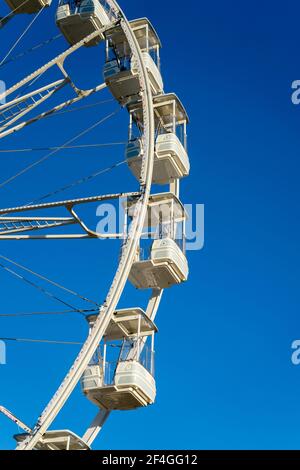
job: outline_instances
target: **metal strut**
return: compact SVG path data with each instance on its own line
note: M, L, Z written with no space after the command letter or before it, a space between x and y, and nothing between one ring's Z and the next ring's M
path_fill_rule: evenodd
M102 234L94 231L89 228L74 210L74 207L91 203L124 198L140 198L141 192L131 192L129 193L121 193L66 200L40 204L22 206L10 208L0 209L0 240L7 239L68 239L81 238L116 239L123 238L124 233L109 233ZM19 235L23 232L42 231L46 229L53 229L59 227L63 227L68 225L76 225L82 228L84 233L73 234L67 233L40 235ZM45 210L55 208L65 208L72 217L53 217L43 216L39 217L32 215L29 218L22 215L17 216L16 214L22 214L29 211L38 213ZM14 214L14 216L9 216L9 214Z
M64 63L67 57L69 56L94 38L104 33L108 28L107 26L94 32L41 67L4 92L0 94L0 102L5 102L0 108L0 115L2 119L0 130L0 139L21 129L26 126L60 110L105 88L107 84L100 84L89 90L83 90L78 88L72 81L70 77L64 68ZM67 84L70 84L77 96L73 98L61 103L50 110L46 111L35 117L14 126L11 125L27 114L54 94ZM26 85L28 86L34 81L54 66L58 67L64 78L63 79L49 84L30 93L9 101L6 100L10 95ZM108 27L112 27L113 23Z

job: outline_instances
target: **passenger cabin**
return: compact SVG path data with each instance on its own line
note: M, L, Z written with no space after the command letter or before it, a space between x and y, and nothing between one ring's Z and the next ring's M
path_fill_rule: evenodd
M70 450L90 450L90 447L78 436L74 433L68 430L53 430L51 431L47 431L41 438L34 448L34 450L59 450L63 451ZM28 433L22 433L14 436L15 440L19 443L24 441L28 437Z
M188 277L188 265L185 253L185 223L187 216L183 206L177 197L172 193L163 193L150 196L147 214L144 225L144 234L140 241L136 259L132 266L129 277L130 282L138 289L157 288L162 289L186 281ZM128 203L127 208L128 217L130 223L134 209L135 202L133 201Z
M111 410L129 410L147 406L155 402L156 388L154 376L154 335L157 329L153 322L149 319L144 311L138 307L130 309L117 310L114 314L106 333L103 342L93 360L84 372L81 382L83 392L91 402L104 409ZM96 319L96 315L92 315L87 318L91 327ZM145 342L150 336L150 346Z
M31 14L38 13L42 8L50 6L52 0L26 0L28 1L20 0L5 0L9 7L13 10L15 14Z
M134 99L140 92L140 87L137 63L133 58L130 47L121 26L117 26L106 34L106 62L104 66L104 79L112 94L121 104L125 104L130 100ZM160 71L160 51L161 45L160 40L155 30L150 22L146 17L129 22L135 34L142 52L143 58L148 74L153 95L156 95L163 92L163 83Z
M60 0L58 6L56 14L56 24L70 45L74 45L89 35L103 28L111 23L112 13L109 6L105 0ZM100 43L104 38L104 34L100 34L84 45L88 47L94 46Z
M188 117L184 107L175 93L162 94L153 98L155 117L156 136L153 173L153 183L158 184L168 184L175 180L180 179L188 175L190 171L190 165L187 150L187 131ZM142 104L139 100L138 102L129 104L130 119L129 130L129 140L126 149L126 157L128 165L131 171L138 180L140 179L142 165L143 151L142 140L140 136L142 134L143 126Z

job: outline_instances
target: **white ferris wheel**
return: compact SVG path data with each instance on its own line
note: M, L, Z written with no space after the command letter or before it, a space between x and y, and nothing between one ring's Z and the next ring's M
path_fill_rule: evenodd
M153 404L157 395L154 373L154 340L157 329L155 321L164 289L186 281L188 277L188 265L185 252L185 231L186 213L180 198L180 180L188 175L190 168L187 150L187 131L188 117L184 107L175 93L165 93L160 64L160 40L153 26L147 18L128 20L116 0L59 0L56 10L56 24L68 44L67 49L5 90L0 97L0 139L17 134L25 128L67 109L104 89L108 89L116 103L128 117L128 141L125 147L126 173L133 175L136 186L132 192L122 191L110 194L97 194L93 196L36 202L0 209L0 240L33 240L27 250L34 250L34 240L42 240L46 246L52 240L114 239L120 247L118 266L104 301L83 314L87 318L86 339L68 372L33 427L29 427L2 405L0 411L19 425L24 431L15 436L18 450L89 450L113 410L131 410ZM81 89L73 80L65 65L66 60L80 49L96 46L105 43L105 56L101 83L90 89ZM95 405L95 417L91 423L86 422L86 431L81 437L68 429L56 429L51 426L79 383L85 398ZM81 215L81 208L106 201L122 201L124 208L123 226L119 233L105 233L94 229ZM1 21L0 34L16 15L30 14L31 24L52 4L52 0L5 0L11 11ZM146 307L127 305L125 288L129 282L145 296ZM27 267L6 258L5 268L14 274L13 267L17 267L61 289L77 294ZM60 79L38 86L38 79L54 69L60 73ZM24 174L46 158L50 154L31 164L6 181ZM76 139L70 139L60 149L70 146ZM52 99L59 95L61 100L53 106ZM119 308L120 301L126 308Z

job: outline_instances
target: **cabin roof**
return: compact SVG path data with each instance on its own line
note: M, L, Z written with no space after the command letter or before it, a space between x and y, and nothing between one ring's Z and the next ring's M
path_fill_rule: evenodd
M104 338L109 341L114 340L119 340L125 337L129 338L136 335L138 331L138 325L140 321L140 332L142 336L149 336L154 332L158 331L156 326L142 309L138 307L133 308L121 309L115 311L112 319L105 333ZM93 314L89 316L88 315L87 319L91 325L96 321L97 315Z
M168 124L172 123L173 117L173 104L175 101L175 110L176 120L179 124L184 121L189 122L189 118L185 109L181 101L175 93L166 93L168 94L163 94L153 97L153 101L154 109L156 115L163 120L164 124ZM127 106L129 111L133 113L135 119L141 122L143 121L142 104L141 98L137 100L130 102Z
M149 199L148 210L148 216L146 216L144 224L144 228L148 227L150 222L152 226L157 226L160 222L162 217L162 222L169 222L171 213L170 212L170 205L173 201L174 221L178 223L188 219L188 215L181 201L171 192L167 192L165 193L159 193L150 195ZM136 200L127 201L128 214L130 217L133 213L134 205L136 204Z
M135 32L137 39L140 40L144 37L143 28L144 27L148 26L149 44L150 48L157 46L162 47L160 39L156 31L150 21L146 18L139 18L141 19L130 20L130 25ZM107 36L111 38L115 46L122 43L126 40L124 32L121 26L115 26L107 32Z
M141 18L130 21L130 24L133 29L140 28L147 25L149 29L149 38L150 46L153 47L157 45L162 46L160 39L155 29L149 19L145 17Z
M65 450L68 439L69 441L69 450L89 450L90 448L85 441L73 432L69 430L65 429L63 430L52 430L48 431L42 436L41 440L37 443L35 448L39 450L49 450L48 445L53 446L59 450ZM28 437L28 433L21 433L13 436L17 442L22 442Z

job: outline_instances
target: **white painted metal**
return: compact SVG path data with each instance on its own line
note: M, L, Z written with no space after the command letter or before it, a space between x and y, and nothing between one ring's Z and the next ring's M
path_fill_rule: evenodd
M82 377L81 379L81 383L82 389L85 394L88 394L90 390L96 389L96 390L100 389L103 385L103 382L104 368L101 368L100 365L96 364L94 365L89 365L84 372ZM106 363L105 359L103 360L104 364Z
M34 79L43 74L48 70L54 66L62 67L67 57L68 57L91 40L105 32L107 28L103 28L94 32L85 38L56 57L20 81L8 89L4 92L0 94L0 101L5 102L10 95Z
M37 210L54 208L59 207L72 207L77 205L113 199L117 199L124 198L128 197L139 198L141 194L140 192L132 192L128 193L109 194L93 196L84 198L70 199L66 200L47 203L37 204L33 204L8 208L0 209L0 216L5 214L19 212L23 212Z
M5 131L0 132L0 139L8 135L18 131L26 127L31 124L32 124L57 112L89 96L102 90L106 87L106 83L99 85L94 88L90 90L80 90L80 93L77 89L78 96L63 102L57 105L51 109L44 112L36 116L13 127L12 127ZM34 94L39 94L40 89L34 92ZM41 104L41 100L39 104ZM32 108L31 107L30 112ZM7 123L6 126L7 129Z
M103 428L111 412L110 410L100 409L95 417L89 426L84 434L82 439L90 446L91 446L96 438Z
M130 394L144 406L154 403L156 394L156 389L154 377L137 361L127 360L129 361L120 362L117 368L115 378L115 385L118 390L130 389ZM137 407L133 403L133 408Z
M70 80L64 79L50 84L46 87L42 88L36 92L31 93L5 104L0 107L1 124L0 131L0 136L3 135L3 131L10 127L14 123L30 112L35 108L50 98L56 93L62 89Z
M126 38L121 28L116 26L107 32L106 58L106 62L104 66L104 78L113 96L122 104L126 104L128 100L133 101L137 99L140 92L140 85L138 77L138 72L134 58L131 57L131 52ZM137 39L143 55L144 63L148 72L153 95L155 95L163 92L163 83L160 71L160 67L159 50L161 46L160 41L153 27L147 18L135 20L130 22L131 27ZM152 54L155 60L151 56Z
M107 84L101 84L90 90L83 90L76 87L67 73L64 68L64 62L67 57L86 44L86 38L85 38L46 64L42 67L19 82L0 95L0 100L5 103L0 107L1 115L5 117L4 124L0 130L0 139L27 126L28 125L41 119L97 92L105 88ZM69 83L76 94L76 97L57 105L53 108L29 120L10 128L12 124L51 97L68 83ZM54 66L58 67L64 76L63 80L56 81L27 94L19 96L15 99L9 100L7 98L22 87L36 79ZM104 32L105 28L95 32L87 37L92 40ZM26 104L25 109L24 106L20 107L20 103Z
M179 190L178 183L173 184L176 181L188 175L190 170L190 165L187 150L187 134L186 132L188 120L187 114L179 98L174 93L166 94L162 93L153 97L153 103L155 115L155 125L157 129L157 134L155 149L153 176L153 183L158 184L172 184L172 188L174 188L173 192L179 195ZM136 136L134 125L139 129L143 126L143 117L141 111L141 104L138 98L135 102L131 101L127 104L130 114L129 135L129 139L126 151L126 156L129 168L137 179L139 179L143 154L143 148L138 131Z
M116 310L106 331L104 337L106 341L120 340L124 338L124 337L128 339L132 337L136 337L138 331L138 336L143 336L145 337L150 336L158 331L157 327L153 322L141 308L135 307L136 308L131 308ZM93 326L97 318L97 314L92 314L87 317L90 327Z
M131 197L139 197L141 193L117 193L119 194L103 195L85 198L67 200L33 205L29 205L11 208L1 209L0 208L0 239L47 239L66 239L81 238L85 237L90 238L106 239L110 238L115 239L121 239L125 235L122 233L107 233L103 234L89 229L83 221L74 210L74 206L109 200ZM64 226L77 224L82 228L86 235L79 234L66 234L62 233L53 235L19 235L23 232L42 231L46 229L51 229ZM23 216L5 217L8 214L24 213L25 212L38 212L59 207L64 207L73 217L34 217L34 216L27 218ZM4 217L1 216L3 213Z
M174 132L159 135L156 140L153 175L153 184L167 184L176 179L180 179L188 175L190 170L190 165L188 156L186 150ZM126 150L126 157L129 168L138 180L140 176L143 153L143 150L140 139L134 139L136 140L129 141Z
M159 38L153 26L150 22L148 18L141 18L139 19L131 20L130 23L131 29L133 30L139 45L141 52L155 52L156 56L161 47L161 43ZM109 30L107 31L106 36L107 39L112 42L113 46L117 49L117 53L119 57L127 56L131 55L131 51L126 37L121 27L114 26ZM158 69L160 64L158 62Z
M147 218L145 218L144 228L149 230L149 227L157 227L161 223L180 223L187 219L187 214L183 205L176 195L171 192L167 192L163 193L150 194L149 201L147 211ZM128 199L127 204L127 209L129 217L133 216L135 206L136 202L132 199Z
M135 36L132 31L130 26L115 0L108 0L109 4L118 12L121 18L121 25L127 38L138 65L141 83L143 106L144 140L145 157L142 167L141 184L142 195L136 207L131 228L127 241L123 247L120 264L105 302L102 307L98 318L88 338L73 365L58 390L41 415L31 434L16 449L21 450L29 450L34 448L43 436L72 392L92 357L109 324L127 280L136 252L139 240L142 233L151 188L154 152L154 119L151 88L149 82L148 74L144 64L142 54Z
M62 33L68 42L73 45L85 38L92 33L110 24L111 22L111 18L109 14L105 9L100 0L83 0L77 4L71 0L68 2L64 0L59 3L56 14L56 23ZM102 33L85 44L86 47L94 46L104 39L104 35Z
M129 98L134 99L140 92L140 87L136 65L134 61L132 61L129 69L125 70L121 69L116 60L111 61L106 63L104 67L104 79L114 98L122 104L126 104ZM157 66L148 52L143 52L143 57L148 73L153 94L157 94L163 92L163 82Z
M107 0L115 14L114 18L120 17L121 21L121 28L133 53L133 59L136 64L139 78L139 88L142 92L138 113L140 121L144 127L143 146L144 152L140 171L141 193L137 193L138 202L131 211L132 222L130 233L123 246L119 267L106 300L100 310L100 314L90 332L89 336L80 353L59 389L42 414L33 430L17 448L27 450L41 447L48 434L52 432L47 430L78 382L100 341L107 332L116 307L136 255L137 247L145 225L144 221L148 213L147 209L151 185L154 159L154 119L152 94L156 92L152 84L144 48L140 41L139 24L136 28L129 24L115 0ZM10 89L6 94L8 95L44 72L55 64L60 68L65 78L69 78L63 68L63 63L66 57L77 49L102 36L106 33L107 27L92 34L46 65ZM108 410L100 410L81 441L90 445L102 428L109 415ZM78 97L61 104L54 108L26 122L20 124L0 134L0 138L22 128L35 121L82 98L82 90L79 90L70 82ZM161 298L162 292L161 286L153 290L147 309L147 315L154 320ZM73 211L72 200L69 208L73 217L86 232L80 238L89 238L92 234ZM150 31L145 48L149 48L151 41L157 40L150 27ZM179 183L176 179L171 185L172 191L179 196ZM71 435L66 435L63 439L67 449L71 448ZM57 450L57 443L50 440L47 448ZM35 237L17 235L18 239ZM83 93L92 93L99 90L95 89ZM156 45L159 59L159 45ZM53 238L50 234L43 238ZM109 27L114 28L113 20ZM139 344L139 353L143 349ZM3 209L0 214L6 215ZM9 208L10 213L15 212ZM157 111L155 121L157 122ZM90 198L83 198L85 201Z
M77 222L73 219L68 219L64 220L54 219L54 217L52 221L45 219L41 219L24 220L22 217L19 221L16 217L15 220L2 222L0 219L0 239L6 238L14 233L17 238L17 234L24 232L29 232L55 228L64 226L68 225L72 225Z
M11 9L15 11L16 14L22 14L24 13L31 14L39 12L42 8L50 6L52 0L5 0L5 1Z
M188 276L188 264L185 256L174 240L170 238L164 238L163 240L154 240L151 250L151 258L147 260L133 263L129 278L129 279L135 287L139 289L158 288L168 288L175 284L178 284L187 280Z
M39 88L37 91L28 93L20 97L18 97L14 99L9 102L6 102L0 106L1 115L8 108L10 108L28 99L34 97L34 95L47 91L52 88L61 85L65 80L66 79L61 79L59 80L54 82L46 86Z
M14 422L22 429L26 432L28 433L31 432L31 429L19 419L12 413L6 408L4 406L0 406L0 413L4 414L7 417L12 421Z
M85 441L74 433L68 430L52 430L46 432L41 440L37 444L35 448L37 450L41 450L45 451L52 450L56 450L60 451L67 450L90 450L90 448ZM28 433L24 433L15 435L14 437L18 443L22 443L26 439L28 438Z
M175 93L170 93L166 94L161 94L153 97L153 103L155 118L155 124L157 128L162 126L167 129L174 131L175 127L178 125L184 125L189 122L189 119L186 111L181 101ZM141 106L141 101L137 101L135 102L130 102L128 105L128 109L133 115L134 119L138 122L143 123L143 114Z
M155 239L151 246L140 243L136 258L130 273L129 279L135 287L139 289L158 288L167 288L180 283L186 281L188 276L188 266L184 251L184 232L183 228L187 215L184 208L178 198L173 193L159 193L150 196L144 226L148 232L154 231L156 235ZM134 201L127 205L128 216L130 218L135 205Z
M8 118L4 120L4 124L0 130L0 139L22 129L27 126L52 114L105 88L107 84L101 84L90 90L81 90L74 85L64 68L64 61L72 54L88 42L97 38L103 34L106 28L101 28L80 41L55 58L8 89L4 92L0 94L0 101L4 103L0 108L1 114ZM55 106L55 107L19 124L12 126L16 121L27 114L54 94L67 84L68 82L76 94L76 97L63 102ZM64 80L56 81L27 94L19 96L13 100L8 100L9 96L20 89L25 85L29 84L56 65L64 75ZM21 103L26 103L26 108L22 107L18 113L18 107Z

